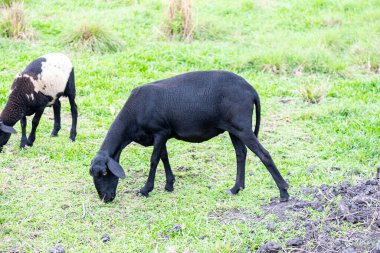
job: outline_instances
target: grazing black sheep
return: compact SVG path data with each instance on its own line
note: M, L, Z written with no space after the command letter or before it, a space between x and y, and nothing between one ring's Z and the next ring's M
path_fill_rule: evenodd
M230 189L230 193L235 194L245 187L245 164L247 151L246 146L259 157L271 174L279 189L282 201L287 201L289 197L287 190L288 186L277 169L270 155L259 142L257 138L260 122L260 107L259 96L252 86L241 77L232 73L223 71L202 71L187 73L163 80L143 85L134 89L120 112L111 126L100 149L92 161L90 168L90 173L93 177L94 183L99 196L103 201L108 202L114 199L119 178L125 178L125 174L119 163L120 154L125 147L133 141L145 146L154 146L150 164L150 170L147 182L139 192L147 197L154 187L154 181L157 165L161 159L165 168L166 178L166 191L173 191L174 176L169 163L166 145L167 140L171 138L197 143L206 141L226 131L228 132L236 152L237 164L237 176L235 185ZM252 129L252 117L254 104L256 108L256 123L254 133Z
M77 107L75 101L75 90L74 69L72 64L68 57L60 53L52 53L43 56L35 60L28 65L23 72L17 75L13 82L8 100L5 107L0 116L0 151L8 141L12 133L16 133L13 127L20 119L22 130L22 135L20 147L23 148L27 145L32 146L35 140L35 133L41 117L45 108L52 105L54 112L54 127L51 136L56 136L61 127L60 112L61 105L59 99L62 95L68 97L71 106L72 120L72 126L70 134L70 140L75 141L76 135L77 115L78 117ZM26 136L26 126L27 124L26 117L35 114L32 121L32 129L28 139Z

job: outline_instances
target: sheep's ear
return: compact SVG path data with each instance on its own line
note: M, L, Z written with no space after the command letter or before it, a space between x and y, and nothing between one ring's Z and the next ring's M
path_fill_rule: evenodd
M119 178L124 179L125 179L126 176L124 171L120 164L113 159L111 158L109 158L107 164L109 169L113 174Z
M17 133L15 129L13 127L4 125L3 123L0 123L0 130L1 130L6 133L13 134Z

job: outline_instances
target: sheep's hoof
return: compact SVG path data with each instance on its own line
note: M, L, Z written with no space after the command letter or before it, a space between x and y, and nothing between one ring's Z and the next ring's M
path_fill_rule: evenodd
M169 192L173 192L174 191L174 187L171 185L166 185L165 188L165 190Z
M141 191L140 189L139 194L139 195L145 197L149 197L149 193L144 191Z
M50 136L53 137L57 137L58 135L59 134L55 133L52 132Z
M236 195L239 191L244 189L244 187L234 187L229 190L227 192L228 195Z
M231 196L235 195L237 193L234 193L230 190L229 189L226 193Z
M287 202L289 199L289 195L286 189L282 189L284 190L280 190L280 202Z

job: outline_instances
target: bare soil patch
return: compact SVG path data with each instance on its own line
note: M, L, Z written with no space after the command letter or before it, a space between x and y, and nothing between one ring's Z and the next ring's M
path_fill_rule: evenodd
M280 202L277 198L272 200L269 204L262 206L265 215L256 217L243 210L232 210L210 213L211 218L225 224L236 222L249 222L256 223L265 221L268 215L275 216L277 220L266 223L268 230L273 232L277 229L298 231L305 231L304 236L286 240L279 238L281 243L270 241L256 248L257 252L344 252L348 253L363 252L380 253L380 187L378 179L371 179L352 185L348 182L342 182L335 186L323 185L311 188L302 186L298 194L294 194L292 199L287 202ZM320 212L324 213L322 218L316 218Z

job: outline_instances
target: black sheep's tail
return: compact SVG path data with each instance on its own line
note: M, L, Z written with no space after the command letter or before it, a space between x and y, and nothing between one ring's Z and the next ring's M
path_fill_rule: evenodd
M259 129L260 127L261 113L260 100L258 95L256 91L255 94L256 92L255 96L254 101L256 113L256 120L254 133L256 137L257 139L258 137Z

